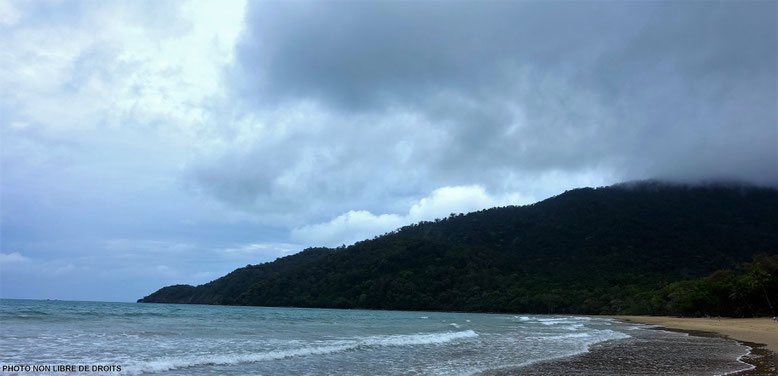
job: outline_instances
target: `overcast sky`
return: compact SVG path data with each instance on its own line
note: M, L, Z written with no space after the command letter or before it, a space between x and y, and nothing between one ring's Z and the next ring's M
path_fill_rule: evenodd
M171 283L204 283L241 266L269 261L311 246L346 245L414 222L495 206L532 203L573 188L652 178L694 182L715 179L732 179L778 187L777 1L602 2L332 1L175 2L21 1L0 0L0 293L0 297L132 301Z

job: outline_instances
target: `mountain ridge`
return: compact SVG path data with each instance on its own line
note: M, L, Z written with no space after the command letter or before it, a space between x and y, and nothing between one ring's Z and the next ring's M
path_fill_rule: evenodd
M200 286L176 285L162 288L138 302L350 308L555 313L650 313L657 310L643 301L648 295L679 281L702 278L720 269L731 268L751 260L755 254L778 255L778 189L733 184L689 185L650 181L595 188L578 188L530 205L499 207L406 226L386 234L345 247L331 248L310 248L272 262L239 268L220 278Z

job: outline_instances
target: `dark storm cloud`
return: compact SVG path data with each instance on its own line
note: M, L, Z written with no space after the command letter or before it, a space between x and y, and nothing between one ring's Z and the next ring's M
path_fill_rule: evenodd
M587 63L596 56L602 47L591 43L606 44L624 37L614 32L634 33L645 20L625 20L624 13L631 8L586 4L561 6L536 3L413 2L261 2L255 3L247 22L247 31L240 50L240 59L251 78L244 89L257 90L263 99L314 96L351 109L395 101L421 100L442 90L468 91L468 95L492 95L516 64L540 64L551 70L563 65Z
M197 180L207 189L221 196L239 184L241 197L266 202L280 195L267 192L267 187L287 172L284 166L299 166L308 149L330 158L308 157L306 172L294 176L299 184L317 186L312 192L314 199L352 199L370 192L368 202L399 185L411 185L410 192L422 193L446 185L480 184L494 191L514 191L550 170L566 174L605 174L614 180L661 178L677 180L740 179L762 184L778 184L778 136L776 128L776 2L492 2L252 2L232 79L244 104L254 109L281 108L302 100L312 101L331 118L326 124L311 118L310 124L320 130L311 137L289 137L294 147L257 147L248 152L225 154L234 169L217 162L196 171ZM407 112L422 120L409 129L400 117L392 124L374 125L398 112ZM284 160L283 166L246 174L258 160ZM392 153L406 142L415 158L410 162ZM381 169L364 169L364 162L380 164ZM339 181L322 180L321 171ZM411 167L417 174L403 181ZM393 127L399 135L387 138ZM368 184L376 189L354 188Z

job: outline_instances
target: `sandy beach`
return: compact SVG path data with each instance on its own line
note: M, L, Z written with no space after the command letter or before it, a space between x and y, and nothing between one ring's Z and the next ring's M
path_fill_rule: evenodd
M589 346L585 352L572 356L511 368L500 369L483 373L490 376L537 376L582 374L595 376L635 375L698 375L729 374L740 376L755 376L778 375L778 357L763 344L736 337L729 337L710 328L694 327L674 325L660 319L670 320L674 318L660 317L646 317L653 320L649 321L639 317L587 316L599 318L613 318L623 322L627 321L658 325L653 329L647 329L628 331L630 338L605 341ZM741 345L734 344L731 339L736 339ZM744 346L751 347L747 354ZM739 364L734 367L732 362L736 360Z
M770 350L774 352L778 352L778 322L775 321L768 317L762 318L685 318L658 316L611 316L609 317L640 323L663 326L677 329L716 332L737 340L763 344Z

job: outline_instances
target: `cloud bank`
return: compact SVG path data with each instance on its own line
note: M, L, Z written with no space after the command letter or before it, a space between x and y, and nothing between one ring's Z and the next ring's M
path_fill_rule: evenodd
M445 187L434 190L429 197L423 198L411 206L407 213L403 215L393 214L374 214L366 210L349 211L326 222L302 226L292 230L292 238L303 244L314 244L335 247L341 245L346 245L394 230L408 224L448 217L452 214L466 213L492 207L511 205L529 204L534 200L514 195L510 195L497 198L490 196L482 186L457 186L455 187Z
M128 300L163 284L205 281L236 266L270 260L308 246L348 244L414 222L497 205L530 203L572 188L652 178L689 182L724 178L778 187L777 3L773 2L380 2L276 1L79 3L4 1L0 1L0 137L2 296L46 298L47 290L65 294L79 285L114 286ZM25 264L46 265L42 272L6 267L24 258ZM95 290L77 298L99 296Z

